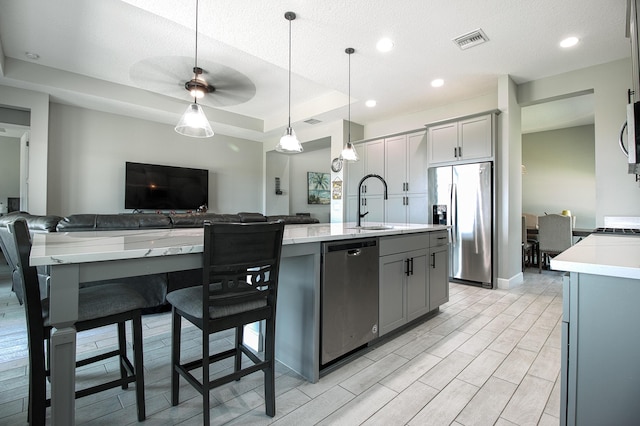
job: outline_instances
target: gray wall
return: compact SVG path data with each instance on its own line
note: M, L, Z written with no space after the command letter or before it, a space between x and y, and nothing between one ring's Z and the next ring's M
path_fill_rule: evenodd
M20 138L0 137L0 170L2 174L2 178L0 178L0 201L3 205L3 208L0 208L0 212L7 212L7 197L20 197Z
M52 103L50 109L48 195L48 213L63 215L75 213L113 213L124 212L124 180L125 162L130 161L209 169L209 206L211 212L232 213L242 211L262 211L262 143L217 135L212 138L200 139L184 137L175 133L172 126L108 113Z
M538 215L549 213L558 213L568 208L576 218L576 228L594 228L596 212L595 142L594 125L589 125L557 130L526 134L522 138L522 163L526 168L526 173L522 177L522 211Z

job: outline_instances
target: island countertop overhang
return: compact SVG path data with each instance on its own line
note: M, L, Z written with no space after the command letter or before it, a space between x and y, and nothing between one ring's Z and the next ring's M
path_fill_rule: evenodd
M640 279L640 238L631 236L623 236L592 234L550 260L551 268L555 270L624 278Z
M203 252L202 228L175 228L114 231L88 231L61 233L38 233L33 235L33 246L30 258L30 265L35 266L70 263L79 263L137 258L199 253ZM355 223L326 223L322 224L312 224L286 225L282 246L349 239L388 236L445 230L449 227L442 225L414 224L384 224L387 229L367 229L357 228Z

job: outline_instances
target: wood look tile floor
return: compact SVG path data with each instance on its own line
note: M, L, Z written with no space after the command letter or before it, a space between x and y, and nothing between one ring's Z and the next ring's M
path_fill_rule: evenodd
M277 415L271 419L264 414L262 376L259 372L211 392L211 420L215 425L465 425L557 425L559 421L560 328L562 289L560 272L530 270L522 285L510 290L489 290L452 283L450 287L450 299L437 316L367 350L363 355L322 377L318 383L310 384L282 365L277 366ZM147 315L143 319L147 425L201 425L201 396L182 380L180 405L171 407L169 382L170 314ZM0 256L0 425L26 425L27 385L27 343L24 311L11 291L8 268ZM136 423L135 393L132 385L129 390L114 389L76 401L76 417L78 425L124 425ZM88 354L99 348L115 344L114 331L108 328L78 335L78 354ZM80 369L77 374L78 387L115 371L115 363L106 361L103 365ZM187 327L185 343L195 355L199 349L198 331ZM218 345L229 345L229 333L215 336Z

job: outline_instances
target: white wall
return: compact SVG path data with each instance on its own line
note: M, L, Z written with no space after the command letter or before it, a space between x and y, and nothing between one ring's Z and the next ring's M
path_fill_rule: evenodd
M290 197L290 156L273 151L268 151L265 156L265 214L268 215L288 215L290 211L289 201ZM281 194L276 194L275 178L280 178L280 188Z
M545 213L560 213L567 208L576 218L576 228L594 228L596 220L596 190L594 125L587 125L549 131L526 134L522 136L522 159L527 171L522 177L522 211L540 216Z
M330 156L331 159L339 157L350 132L352 141L356 141L364 139L364 128L361 124L353 123L349 127L349 122L345 120L338 120L338 121L306 126L302 126L295 129L298 138L303 144L303 148L305 142L315 141L323 139L330 139L331 143ZM265 197L265 210L271 211L271 207L266 206L274 200L267 198L272 187L272 176L267 166L268 156L275 148L278 142L279 138L274 138L264 144L265 180L264 179ZM330 209L330 221L333 223L343 223L345 212L344 195L341 199L332 199ZM331 183L336 179L345 180L345 167L338 172L331 172ZM282 205L283 201L279 200L277 205ZM330 159L328 165L330 171ZM293 155L286 158L296 157ZM269 179L266 178L269 173Z
M47 203L48 199L47 183L48 177L48 155L49 109L49 98L47 94L4 86L0 86L0 98L2 105L9 108L13 107L28 110L30 114L30 142L28 160L28 178L29 182L28 199L22 199L22 208L34 214L46 214L48 207Z
M596 211L595 218L596 226L604 226L604 216L614 215L627 216L640 216L640 188L633 175L627 175L627 161L617 145L617 139L621 125L626 120L627 89L631 87L631 59L625 59L543 79L518 86L518 99L522 106L558 97L593 90L595 121L594 127L595 139L595 159Z
M20 138L0 137L0 170L2 174L0 181L0 202L4 206L0 209L0 213L7 211L7 197L20 197Z
M219 135L204 139L190 138L179 135L168 125L75 107L52 103L50 108L48 189L49 199L48 213L62 215L77 213L113 213L124 212L124 169L126 161L130 161L209 169L209 207L210 211L222 213L235 213L241 211L262 212L262 163L263 148L261 143Z
M325 205L311 204L307 204L307 172L314 172L331 173L330 167L331 161L331 148L326 148L296 155L295 157L291 157L290 170L290 196L289 200L290 208L290 214L305 212L311 213L311 216L319 219L321 223L326 223L330 222L330 204Z

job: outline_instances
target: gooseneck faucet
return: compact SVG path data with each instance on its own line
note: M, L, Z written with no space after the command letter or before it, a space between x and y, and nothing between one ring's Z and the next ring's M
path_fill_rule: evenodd
M366 216L368 212L361 214L361 191L363 182L369 178L377 178L383 183L384 187L384 200L388 199L387 192L387 184L383 177L377 174L368 174L363 177L360 181L358 185L358 208L357 215L358 213L357 223L357 227L361 227L361 219Z

